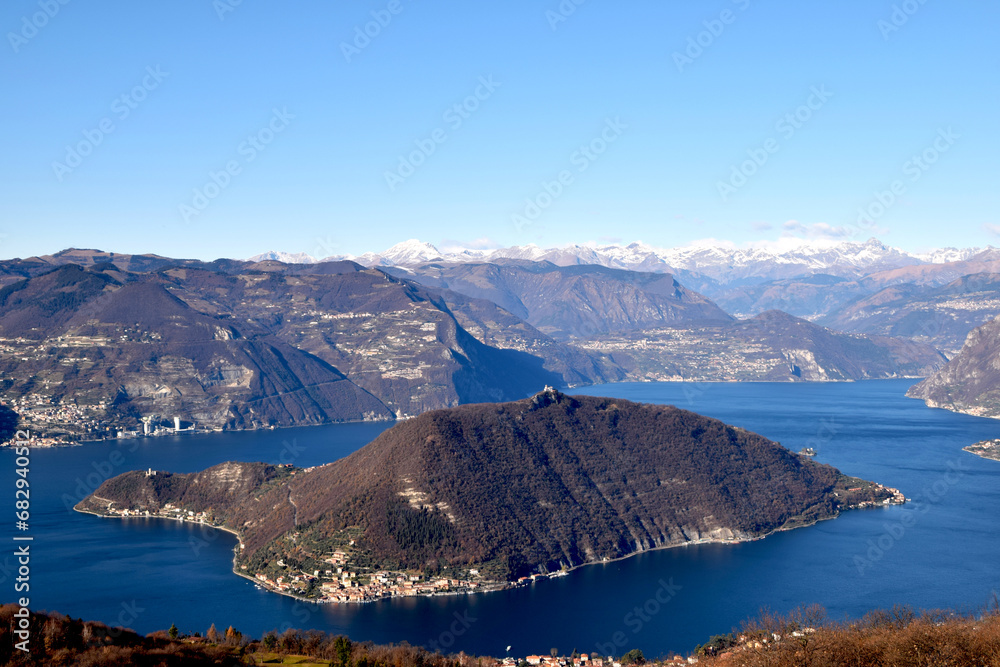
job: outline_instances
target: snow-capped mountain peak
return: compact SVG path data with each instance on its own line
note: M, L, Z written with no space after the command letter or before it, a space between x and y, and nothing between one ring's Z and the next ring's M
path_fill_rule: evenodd
M246 259L251 262L272 261L277 261L289 264L315 264L317 260L311 256L305 253L289 253L277 251L269 251Z
M917 257L926 262L935 264L962 261L966 261L979 254L985 251L993 250L992 245L985 248L960 248L949 247L937 249L928 252L915 255Z
M343 255L327 257L323 261L351 260L368 267L385 266L391 266L406 267L442 258L443 254L434 245L415 239L411 239L396 244L382 252L369 252L359 255Z
M415 239L411 239L394 245L380 254L383 259L394 265L405 265L419 263L441 258L443 254L432 244Z
M747 281L757 282L813 274L828 274L842 277L855 278L875 272L921 264L963 261L994 250L945 248L921 254L911 254L872 238L862 242L811 241L788 239L740 248L728 242L705 241L674 248L658 248L639 241L623 245L576 244L552 248L542 248L534 244L486 250L477 248L450 247L443 252L433 245L416 239L401 242L381 252L353 256L333 257L323 260L349 259L370 267L378 266L411 267L431 261L463 263L476 262L493 262L501 259L548 261L561 266L592 264L613 268L650 272L695 274L706 277L719 284ZM294 255L271 252L252 258L296 262L316 261L303 253Z

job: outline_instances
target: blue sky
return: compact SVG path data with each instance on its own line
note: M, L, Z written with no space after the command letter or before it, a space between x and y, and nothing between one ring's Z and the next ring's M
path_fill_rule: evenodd
M0 165L0 257L27 256L74 246L199 258L244 257L270 249L324 256L378 250L412 236L444 246L644 241L664 248L709 238L743 244L792 237L863 240L872 235L909 250L997 243L1000 135L997 130L1000 5L994 2L849 0L818 2L723 0L709 2L572 0L436 3L425 0L258 2L179 0L94 6L79 0L10 0L0 8L0 80L6 120Z

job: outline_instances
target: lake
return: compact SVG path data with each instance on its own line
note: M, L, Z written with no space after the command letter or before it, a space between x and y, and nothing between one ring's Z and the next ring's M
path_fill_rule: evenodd
M569 392L677 405L760 433L796 451L809 445L818 451L817 460L840 468L843 472L899 488L915 502L901 507L846 512L838 519L742 544L692 546L644 553L621 561L582 567L565 576L512 590L480 595L390 600L362 605L314 605L260 590L230 571L235 537L224 532L169 521L104 519L71 511L69 507L108 477L135 468L193 472L230 459L311 466L335 460L361 447L391 425L364 423L267 431L207 434L93 443L78 447L31 451L31 606L146 632L177 625L183 632L204 632L212 623L258 636L271 629L312 628L379 643L406 642L457 652L502 656L509 644L513 655L577 650L619 654L638 647L649 657L690 650L713 635L727 632L764 607L780 613L818 602L834 617L859 617L872 608L905 604L920 608L981 609L1000 584L1000 530L1000 464L961 451L972 442L1000 436L1000 422L933 409L903 396L912 379L847 383L646 383L603 385ZM0 560L1 600L13 601L16 564L12 546ZM5 449L0 454L13 505L14 453ZM13 506L4 528L10 538L14 532Z

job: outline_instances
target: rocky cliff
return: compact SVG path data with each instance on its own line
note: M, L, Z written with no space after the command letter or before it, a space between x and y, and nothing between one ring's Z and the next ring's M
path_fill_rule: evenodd
M1000 320L994 320L973 330L969 335L959 354L940 370L910 389L908 396L924 400L930 407L938 407L975 415L1000 418Z

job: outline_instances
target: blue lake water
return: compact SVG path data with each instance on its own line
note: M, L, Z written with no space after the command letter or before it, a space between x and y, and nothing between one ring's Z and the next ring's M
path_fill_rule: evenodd
M794 450L810 445L819 451L817 459L854 475L900 488L914 503L901 507L847 512L836 520L738 545L702 545L644 553L622 561L579 568L567 576L508 591L481 595L394 600L362 605L313 605L259 590L230 571L234 536L196 526L153 520L113 520L75 513L67 508L109 476L137 468L193 472L227 460L254 460L310 466L340 458L374 439L389 424L352 424L258 432L226 433L110 442L31 452L31 606L148 632L175 624L184 632L204 631L213 623L258 636L271 629L313 628L380 643L407 642L449 651L491 655L545 653L551 648L621 654L634 647L652 656L687 650L766 608L782 613L813 602L824 605L832 617L861 616L871 608L905 604L920 608L980 609L1000 583L1000 464L961 451L963 446L1000 435L1000 422L930 409L904 395L912 380L832 384L731 384L651 383L603 385L573 392L679 406L756 431ZM15 599L13 546L0 555L0 601ZM6 449L0 455L10 485L9 504L13 504L14 454ZM10 545L14 521L12 505L9 520L2 523Z

